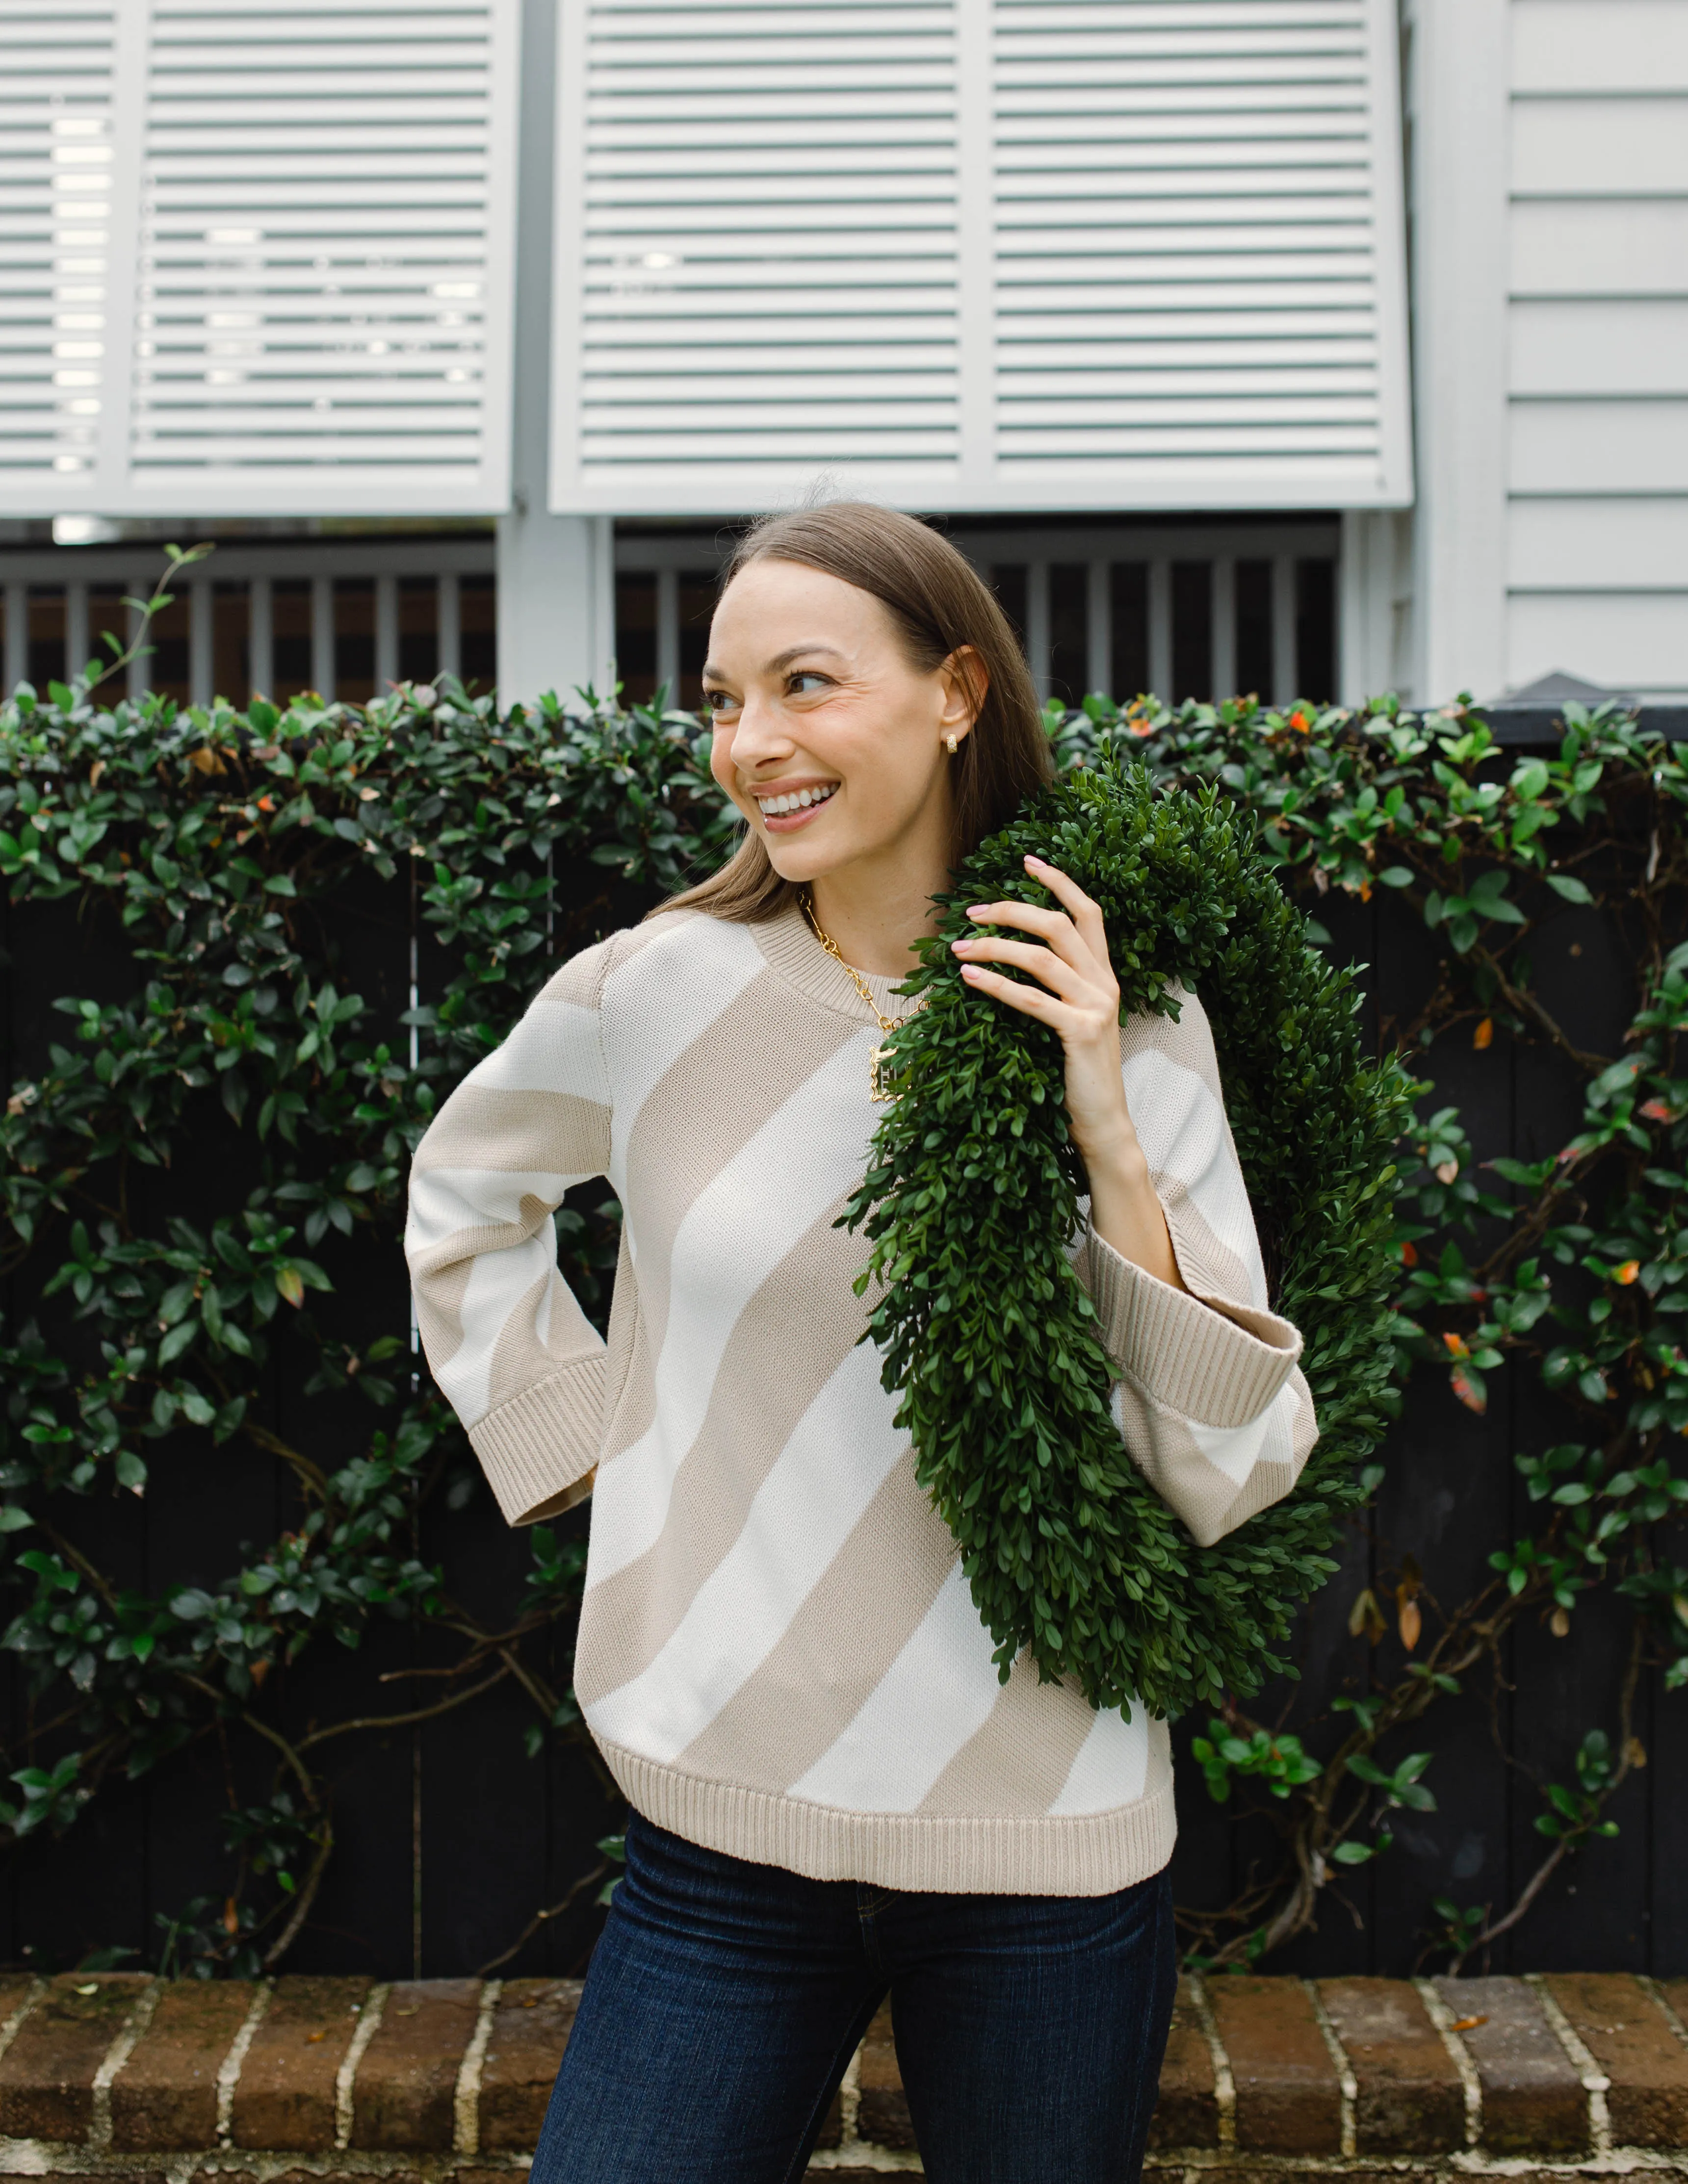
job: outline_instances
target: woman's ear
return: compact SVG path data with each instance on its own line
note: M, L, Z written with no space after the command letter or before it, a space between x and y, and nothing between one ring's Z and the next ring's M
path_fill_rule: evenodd
M982 710L989 687L989 674L977 649L967 644L950 653L939 671L944 680L944 702L940 721L941 733L960 739L972 729Z

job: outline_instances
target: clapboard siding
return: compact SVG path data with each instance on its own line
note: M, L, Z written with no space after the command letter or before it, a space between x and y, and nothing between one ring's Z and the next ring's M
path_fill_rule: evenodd
M1511 214L1512 292L1514 298L1671 298L1688 293L1688 203L1675 201L1579 202L1563 199L1513 203Z
M1510 408L1511 485L1513 494L1565 493L1581 494L1688 493L1688 404L1671 398L1572 401L1514 398Z
M1636 89L1688 91L1688 20L1680 9L1656 0L1534 0L1516 8L1513 33L1513 86L1516 92L1630 93Z
M1579 298L1557 301L1514 300L1510 312L1513 343L1512 390L1518 397L1646 397L1688 395L1688 296L1669 298Z
M1513 0L1507 655L1514 687L1558 667L1611 686L1665 696L1688 689L1688 0Z
M1685 687L1682 591L1609 593L1592 590L1584 593L1519 593L1513 599L1509 617L1508 684L1517 688L1546 671L1542 663L1569 663L1570 671L1604 688L1629 692L1674 692Z
M1675 587L1688 590L1688 529L1677 499L1667 496L1656 499L1513 499L1509 510L1509 559L1513 581L1521 588L1624 592Z
M1514 197L1617 198L1688 190L1688 98L1678 94L1611 98L1567 93L1519 100L1513 108L1513 183Z

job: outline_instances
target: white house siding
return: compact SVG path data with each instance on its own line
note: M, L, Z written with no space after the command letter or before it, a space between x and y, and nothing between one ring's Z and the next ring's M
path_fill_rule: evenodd
M1600 683L1661 696L1688 692L1688 0L1512 0L1507 400L1506 678L1515 688L1560 667Z

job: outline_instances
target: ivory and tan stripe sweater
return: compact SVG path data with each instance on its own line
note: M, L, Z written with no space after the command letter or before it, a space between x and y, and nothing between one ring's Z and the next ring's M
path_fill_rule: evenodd
M617 1782L641 1814L701 1845L805 1875L916 1890L1099 1895L1154 1874L1170 1856L1175 1830L1168 1730L1140 1708L1095 1713L1076 1687L1042 1681L1025 1655L1002 1685L949 1532L922 1491L852 1286L867 1246L833 1223L861 1178L877 1111L869 1099L869 1054L882 1035L854 985L794 910L755 927L671 912L583 952L549 983L505 1044L458 1086L422 1139L415 1161L407 1242L426 1353L512 1524L543 1519L594 1491L575 1683L586 1721ZM1189 1295L1144 1273L1089 1231L1073 1244L1117 1380L1114 1413L1132 1458L1201 1540L1212 1541L1289 1490L1317 1435L1295 1329L1268 1310L1262 1259L1200 1001L1180 988L1181 1021L1134 1017L1121 1030L1125 1087ZM557 1273L552 1212L572 1184L607 1176L625 1215L607 1346ZM869 979L877 1006L895 1015L894 981Z

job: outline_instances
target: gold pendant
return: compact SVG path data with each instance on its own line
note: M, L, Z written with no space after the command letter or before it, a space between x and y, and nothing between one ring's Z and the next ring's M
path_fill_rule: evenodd
M877 1104L891 1101L896 1096L882 1072L893 1059L889 1046L883 1044L872 1050L870 1057L870 1099Z

